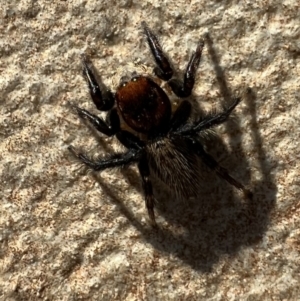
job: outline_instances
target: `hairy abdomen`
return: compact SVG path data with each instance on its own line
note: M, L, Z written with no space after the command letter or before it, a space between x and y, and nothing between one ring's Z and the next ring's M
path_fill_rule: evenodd
M174 191L177 196L188 197L196 196L198 193L201 180L199 168L199 159L187 146L184 140L179 137L165 137L147 145L146 149L149 163L151 168L157 177L170 187L172 191Z

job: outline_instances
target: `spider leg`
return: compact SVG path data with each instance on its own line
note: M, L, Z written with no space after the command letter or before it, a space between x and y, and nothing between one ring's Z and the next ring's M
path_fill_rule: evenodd
M137 137L131 133L127 131L120 131L115 135L118 139L125 147L129 149L128 153L122 154L116 154L107 159L96 161L91 160L85 155L76 151L72 145L67 148L80 160L91 168L97 171L103 170L107 168L115 167L125 165L135 161L138 161L139 155L141 151L145 144Z
M197 121L191 126L186 128L181 131L179 131L181 134L188 135L196 133L201 131L206 130L214 126L221 124L226 121L232 112L235 108L240 102L242 98L235 98L234 102L222 112L213 114L211 114Z
M150 177L150 171L146 156L147 155L143 154L138 164L139 171L142 178L142 183L145 196L145 201L148 212L149 217L154 227L156 224L154 212L154 203L155 201L153 193L152 184L149 177Z
M175 94L179 97L186 97L190 96L195 82L196 72L198 68L200 61L204 45L204 41L200 40L197 46L196 50L192 55L186 69L183 82L177 79L173 79L168 82L169 85L172 89Z
M88 158L85 154L77 152L71 144L68 148L69 151L73 153L76 157L86 165L96 171L101 171L110 168L127 165L133 162L137 162L139 158L139 151L135 150L130 150L127 152L123 154L116 154L114 155L109 158L95 161Z
M157 38L154 33L150 30L146 23L147 22L142 22L142 26L146 35L149 46L157 65L154 69L154 73L161 79L167 81L172 78L173 74L173 70L169 61L167 57L164 53L160 44Z
M101 118L91 113L90 112L75 105L71 104L72 108L76 111L80 118L86 119L100 132L108 136L111 136L117 133L120 129L120 121L116 109L112 109L107 115L107 119L106 122Z
M245 186L231 176L230 175L226 169L219 165L215 159L209 154L205 151L201 143L198 141L194 139L188 139L189 142L194 150L207 166L216 172L218 176L224 179L230 184L234 186L238 189L242 191L246 197L250 197L252 196L252 192L244 187Z
M91 67L89 62L85 56L82 56L83 74L88 84L89 91L92 99L98 110L105 111L106 111L110 110L113 106L115 101L112 93L110 90L106 90L102 89L101 88Z
M170 122L170 131L175 131L179 128L184 124L185 124L188 119L190 116L192 107L189 101L185 100L179 104L179 105L173 115Z
M123 131L119 131L116 135L117 139L128 149L135 150L141 150L144 146L145 144L136 136L128 131L122 130Z

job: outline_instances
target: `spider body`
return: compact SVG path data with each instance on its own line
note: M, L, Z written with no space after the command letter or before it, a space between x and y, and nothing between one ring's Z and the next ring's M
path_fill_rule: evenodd
M117 90L115 96L117 107L118 107L125 122L134 130L141 133L148 133L160 129L168 124L171 116L171 104L167 95L154 81L147 77L139 76L132 78L129 82L121 85Z
M83 62L83 73L87 81L91 97L97 109L108 112L106 120L74 105L73 106L79 117L87 119L97 130L108 136L114 136L127 148L127 152L114 154L105 159L91 160L84 154L76 151L73 146L69 146L69 150L80 160L89 167L96 171L137 163L140 175L141 175L146 205L150 219L155 225L154 204L154 198L150 176L150 169L159 178L175 191L176 195L185 196L197 195L199 186L199 176L201 172L198 167L201 160L205 165L230 184L243 191L247 196L251 196L251 192L245 188L242 184L229 175L228 171L219 165L213 157L207 153L201 141L200 133L226 121L231 113L240 101L239 97L232 102L233 103L221 112L201 117L195 120L191 120L192 106L188 100L182 100L173 114L170 100L162 88L149 77L141 76L134 76L128 81L121 84L117 89L115 95L111 91L103 89L98 83L92 69L84 57ZM153 69L156 76L166 81L174 93L180 98L189 97L192 91L204 44L202 40L198 43L196 50L192 55L187 66L183 80L173 79L173 70L156 37L144 21L142 25L151 51L157 66ZM121 126L120 115L124 121L132 131L127 131Z

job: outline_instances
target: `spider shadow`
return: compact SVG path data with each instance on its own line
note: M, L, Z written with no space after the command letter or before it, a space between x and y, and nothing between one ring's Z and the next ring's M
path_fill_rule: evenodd
M175 198L169 190L160 185L155 185L156 189L163 188L159 192L156 217L162 216L172 225L172 229L160 225L155 229L146 226L136 218L115 193L113 189L99 177L95 175L94 177L108 197L128 219L133 226L141 233L146 241L152 244L154 248L173 255L185 262L195 269L205 273L211 271L212 267L224 255L234 256L241 247L255 244L260 241L267 229L269 222L269 217L276 200L276 188L273 176L270 172L271 165L262 147L262 139L258 131L258 123L256 117L256 95L250 90L244 100L251 118L250 123L252 130L253 143L256 147L259 168L261 175L260 180L252 181L251 189L254 195L251 200L243 200L243 196L224 181L212 174L207 174L207 183L211 182L213 184L204 186L200 193L201 197L187 202ZM247 158L242 149L242 132L240 123L238 118L235 122L229 120L226 124L229 134L231 128L240 130L234 137L230 136L229 146L238 151L239 156L237 160L235 153L230 154L221 140L215 136L208 144L208 151L216 158L225 153L226 161L221 164L227 167L234 166L239 173L243 172L241 178L243 183L249 183L251 176ZM227 103L231 102L231 93L227 85L224 73L219 63L219 59L214 49L211 39L207 37L208 51L214 65L221 93ZM143 195L138 175L130 169L124 169L120 172L131 186ZM99 136L97 131L89 127L99 138L98 141L105 153L111 153L112 151L103 138ZM219 199L220 194L226 196ZM236 167L236 161L238 161L238 167Z
M150 238L151 243L157 248L165 252L174 254L195 269L204 272L209 272L214 264L224 255L234 256L243 246L255 245L260 241L267 230L271 213L276 201L276 187L274 177L270 172L273 163L268 161L262 145L262 138L258 130L259 126L256 117L256 95L249 88L243 100L246 104L250 117L250 126L252 130L252 137L257 156L260 175L260 180L254 180L251 184L251 189L253 193L253 198L244 200L242 195L224 181L209 174L206 183L214 183L206 186L200 194L202 198L186 202L178 201L169 192L160 199L164 206L158 204L157 208L164 217L176 226L175 231L158 228L156 236ZM243 151L241 123L238 118L234 124L230 119L226 124L229 134L231 129L238 130L238 134L230 137L229 145L238 150L239 157L237 170L242 174L242 182L249 183L251 175L247 157ZM214 49L210 36L207 37L208 50L213 63L221 93L227 103L231 102L231 93L227 85L224 73L219 63L219 59ZM208 149L211 154L218 158L217 153L226 153L226 158L231 158L221 165L228 167L237 165L234 153L230 155L220 139L214 138ZM226 197L217 198L223 193ZM222 193L214 191L213 186Z
M262 139L256 131L253 135L254 144L258 146L257 150L261 175L261 180L252 182L253 199L246 200L224 181L216 178L211 186L216 186L228 197L219 199L215 198L220 194L206 189L208 193L201 194L201 198L188 203L181 202L177 200L171 199L165 207L167 208L159 209L166 219L170 219L180 229L179 234L174 234L167 230L159 230L158 238L152 241L156 248L161 249L165 252L173 253L195 269L204 272L210 272L213 265L220 260L223 255L233 256L244 246L254 245L260 241L267 230L269 223L270 214L275 204L276 198L276 188L273 177L270 173L271 165L267 160L261 145ZM246 101L252 116L252 128L257 128L257 123L255 117L255 102ZM253 94L249 99L255 99ZM170 200L170 198L165 198L165 200Z

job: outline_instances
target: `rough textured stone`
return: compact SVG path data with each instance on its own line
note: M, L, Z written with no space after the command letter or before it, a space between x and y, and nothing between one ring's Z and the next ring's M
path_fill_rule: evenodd
M299 186L300 58L300 1L143 1L68 1L2 1L0 24L0 225L1 257L0 300L299 300L300 224ZM67 105L68 100L96 113L81 74L80 53L89 55L107 85L115 89L121 77L135 70L140 73L151 73L154 64L139 25L143 19L158 33L164 48L178 69L183 70L199 38L209 32L192 100L204 110L217 109L228 103L233 95L242 95L244 99L232 120L217 129L218 136L208 146L211 153L242 182L251 185L255 196L252 202L245 200L240 193L211 174L196 200L185 202L175 199L158 185L156 191L159 201L156 212L159 230L152 230L148 223L139 178L135 167L125 170L108 170L100 174L88 172L66 151L69 143L94 155L101 156L120 148L114 139L96 135L77 118ZM252 94L245 93L248 87L252 88Z

